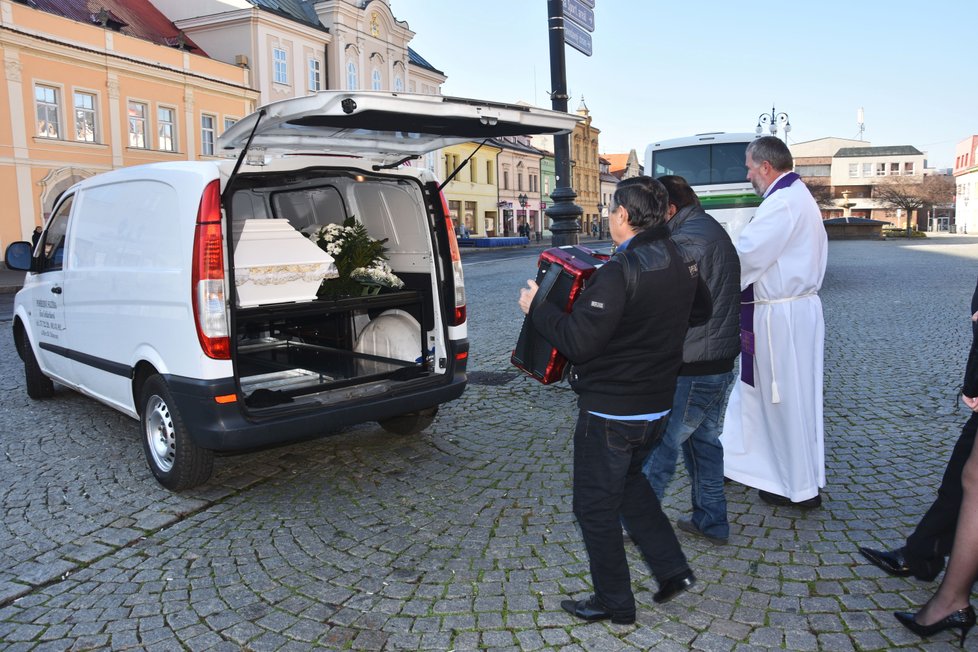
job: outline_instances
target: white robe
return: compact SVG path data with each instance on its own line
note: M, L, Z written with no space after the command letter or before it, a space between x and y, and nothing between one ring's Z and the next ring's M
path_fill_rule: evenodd
M813 498L825 484L823 412L823 369L824 325L821 302L817 294L822 282L827 262L827 238L817 204L800 179L790 186L773 192L762 202L752 221L744 227L735 243L741 262L741 288L754 284L754 387L737 379L727 406L722 435L725 476L740 483L786 497L796 502Z

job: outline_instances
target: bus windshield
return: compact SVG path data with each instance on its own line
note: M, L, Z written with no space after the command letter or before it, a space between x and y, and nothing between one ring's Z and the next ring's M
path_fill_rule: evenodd
M735 142L733 143L722 143L700 144L654 151L652 155L652 176L656 178L666 175L677 175L683 177L693 187L706 185L738 183L742 184L747 182L747 169L745 163L745 153L748 142Z

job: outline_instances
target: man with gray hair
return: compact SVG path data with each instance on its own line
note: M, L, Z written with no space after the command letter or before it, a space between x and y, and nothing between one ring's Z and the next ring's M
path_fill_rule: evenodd
M821 506L820 487L824 487L823 370L824 324L819 294L827 262L827 239L818 206L800 177L792 171L793 161L787 146L778 138L769 136L756 139L746 148L747 175L757 194L764 198L751 221L743 229L734 243L741 263L741 376L729 397L722 436L725 476L757 489L762 500L774 505L810 508Z

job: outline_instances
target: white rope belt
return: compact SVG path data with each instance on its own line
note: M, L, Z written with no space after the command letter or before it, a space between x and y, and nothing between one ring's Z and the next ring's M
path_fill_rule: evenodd
M768 311L766 317L767 336L771 369L771 403L776 404L781 402L780 394L778 388L775 373L773 346L771 332L771 315L773 311ZM817 296L817 289L813 289L804 294L788 297L773 299L756 298L751 302L741 302L757 305L769 305L787 303L795 300L813 296Z

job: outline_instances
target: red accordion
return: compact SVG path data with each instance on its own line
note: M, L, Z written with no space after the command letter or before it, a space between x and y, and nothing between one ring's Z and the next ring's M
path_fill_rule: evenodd
M543 300L551 302L566 312L570 312L586 281L610 257L582 246L573 245L546 249L539 257L536 281L539 287L535 302ZM560 381L564 375L567 359L538 333L529 319L525 318L511 359L511 363L545 385Z

